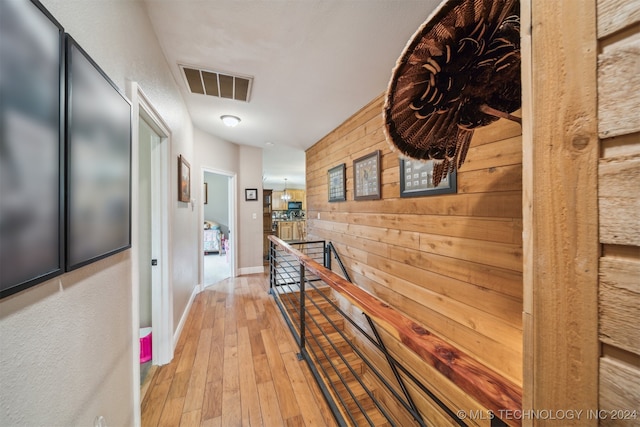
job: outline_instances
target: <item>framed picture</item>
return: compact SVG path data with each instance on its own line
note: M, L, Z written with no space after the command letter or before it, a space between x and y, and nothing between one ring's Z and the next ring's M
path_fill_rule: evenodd
M328 170L328 201L331 202L346 201L346 164L343 163Z
M178 160L178 201L187 203L191 201L190 190L190 165L188 161L181 155L179 155Z
M375 200L381 198L381 182L380 159L381 156L380 149L372 153L353 161L354 179L354 200Z
M249 188L245 189L245 200L248 201L257 201L258 199L258 190L254 188Z
M131 135L132 113L131 103L118 88L72 37L66 34L66 106L67 132L66 136L67 180L66 230L67 234L66 259L67 272L129 248L131 244Z
M208 204L208 183L205 182L204 185L204 204Z
M38 1L13 1L1 0L0 5L0 114L0 218L0 299L62 274L64 268L64 29Z
M426 161L422 161L406 159L400 159L400 194L402 198L411 197L416 197L454 193L457 193L456 171L451 172L441 181L437 187L434 187L432 181L433 168L435 161L431 160Z

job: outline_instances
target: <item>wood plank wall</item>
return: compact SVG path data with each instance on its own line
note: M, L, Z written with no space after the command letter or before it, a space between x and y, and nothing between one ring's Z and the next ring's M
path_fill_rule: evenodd
M599 254L597 204L597 166L599 147L597 132L596 45L596 0L573 0L553 1L523 0L521 4L523 141L524 329L524 369L523 406L525 410L552 411L592 411L598 407L598 369L599 345L597 337L598 319L597 295L598 281L597 267ZM523 426L596 426L597 419L585 415L561 420L548 416L523 418Z
M601 146L598 175L599 213L599 239L602 246L599 270L599 337L602 347L599 372L599 409L610 411L637 411L636 417L624 420L602 419L601 425L638 425L640 417L640 1L598 0L598 21L598 130Z
M458 173L458 194L413 198L400 198L398 154L392 151L385 140L382 115L383 96L379 96L306 152L308 238L325 239L334 243L355 282L424 325L431 331L517 384L522 385L522 152L520 125L503 120L475 132L465 164ZM353 160L381 149L382 200L353 201ZM346 162L347 201L328 203L327 170ZM452 389L450 396L457 396Z

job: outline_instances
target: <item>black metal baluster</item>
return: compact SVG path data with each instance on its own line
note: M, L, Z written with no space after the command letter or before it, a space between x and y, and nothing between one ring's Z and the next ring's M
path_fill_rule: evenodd
M306 343L305 338L305 312L305 267L301 262L299 270L300 280L299 284L300 290L300 353L298 354L298 358L300 361L303 357L304 352Z

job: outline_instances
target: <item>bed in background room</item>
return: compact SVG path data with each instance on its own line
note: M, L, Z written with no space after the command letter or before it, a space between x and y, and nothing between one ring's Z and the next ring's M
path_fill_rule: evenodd
M220 224L214 221L204 220L204 254L215 253L222 254L223 242L223 235L221 231Z

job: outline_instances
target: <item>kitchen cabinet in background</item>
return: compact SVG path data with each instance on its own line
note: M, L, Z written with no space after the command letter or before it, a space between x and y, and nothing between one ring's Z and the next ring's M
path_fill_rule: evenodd
M278 237L283 240L288 241L293 241L304 240L306 237L306 221L278 221Z
M306 190L291 189L287 189L287 194L291 195L291 199L285 201L281 199L284 191L273 191L272 196L272 210L288 210L288 201L302 201L302 210L306 210Z
M264 189L263 192L263 258L266 264L268 257L270 245L270 241L268 239L269 235L275 234L272 230L272 223L273 197L272 190Z

